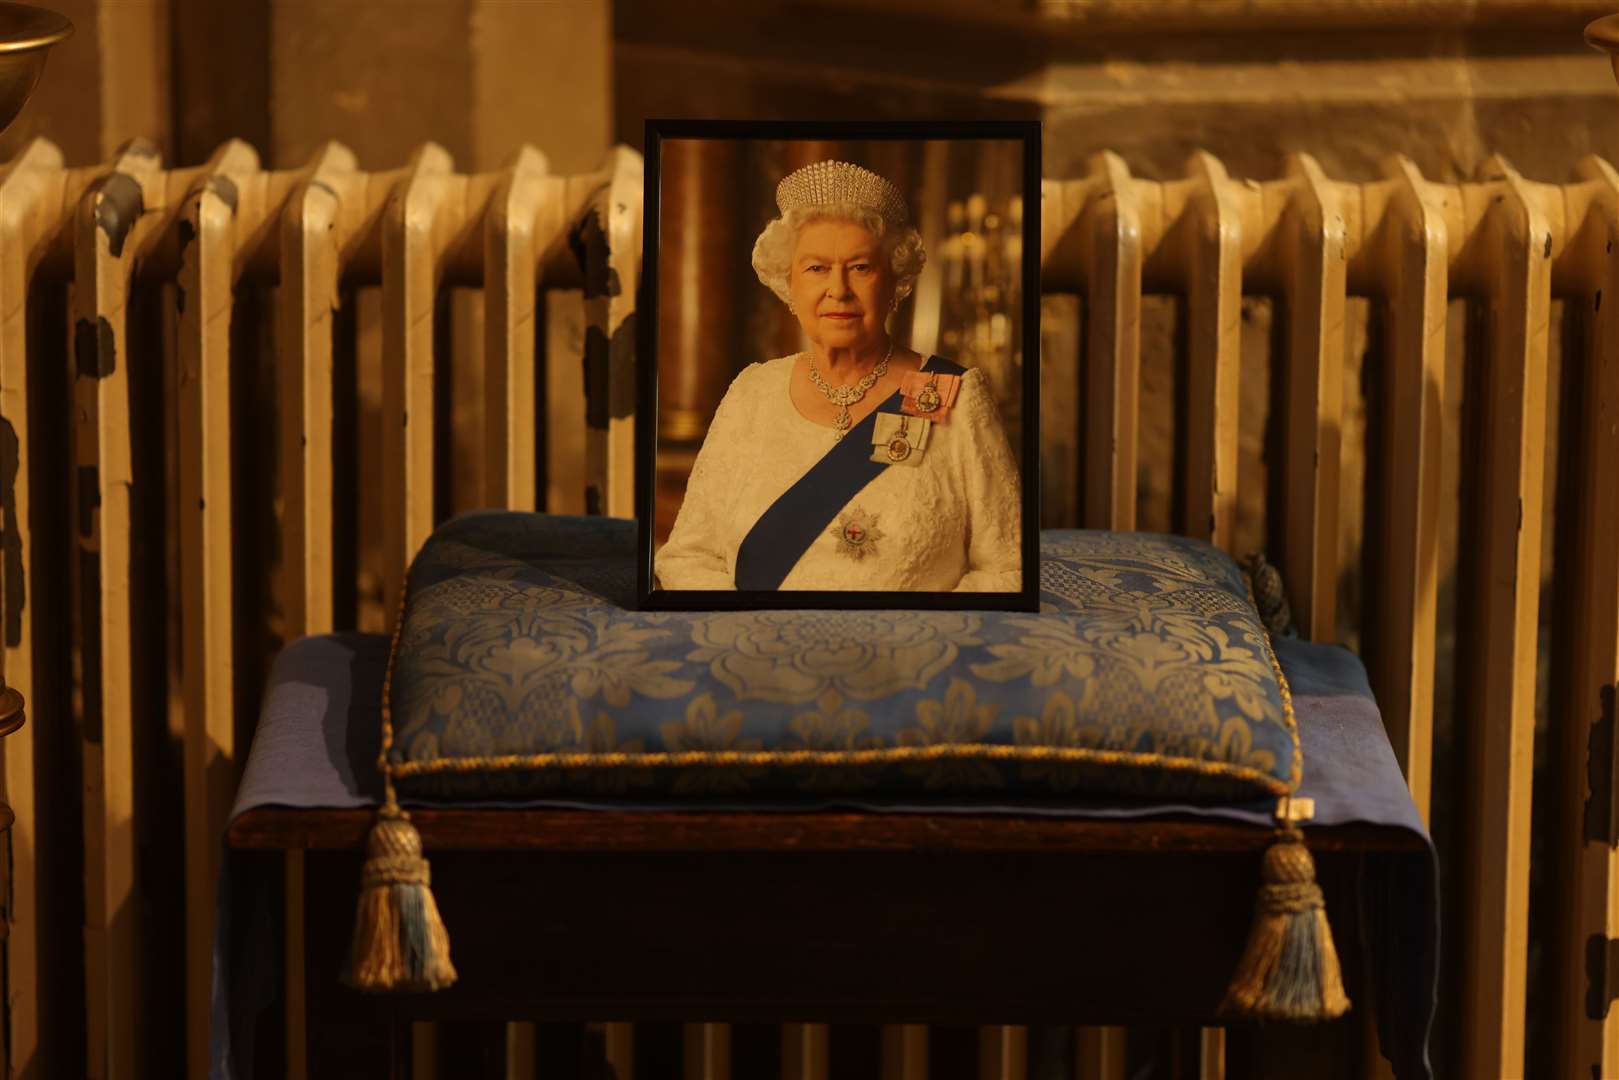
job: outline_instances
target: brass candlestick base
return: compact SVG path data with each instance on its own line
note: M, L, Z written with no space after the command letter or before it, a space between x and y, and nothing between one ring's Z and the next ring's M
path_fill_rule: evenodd
M29 98L42 72L49 47L69 36L74 28L68 19L56 12L17 3L0 3L0 131L11 124Z
M15 690L0 683L0 737L11 734L22 726L25 720L24 700L21 694Z
M1612 53L1619 51L1619 14L1613 14L1596 19L1585 28L1584 37L1587 43L1600 50Z

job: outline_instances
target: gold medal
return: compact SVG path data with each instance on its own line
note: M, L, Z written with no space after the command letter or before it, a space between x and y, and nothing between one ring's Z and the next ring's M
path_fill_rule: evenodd
M915 408L919 411L925 413L931 413L939 407L941 399L937 389L937 378L936 373L921 390L916 397Z
M931 420L902 413L879 412L876 417L869 460L883 466L901 465L907 468L916 468L924 459L932 424ZM949 408L941 403L940 415Z
M899 430L890 440L887 445L887 453L890 460L894 462L901 462L908 458L912 451L912 447L906 436L908 435L907 418L901 416Z

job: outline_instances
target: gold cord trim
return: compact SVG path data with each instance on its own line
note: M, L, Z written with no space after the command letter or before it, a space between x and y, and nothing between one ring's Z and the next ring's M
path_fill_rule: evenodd
M393 743L393 728L391 720L391 686L397 652L405 619L409 589L409 575L407 570L406 579L402 584L399 608L390 642L388 657L382 688L381 707L382 730L377 765L384 782L384 801L382 811L383 815L399 815L408 817L399 807L394 782L395 774L388 761L388 755Z
M522 768L686 767L690 766L835 765L856 766L882 763L972 758L999 761L1062 761L1168 770L1252 781L1261 784L1267 794L1282 795L1290 791L1286 784L1259 770L1220 762L1199 762L1152 753L990 744L942 744L925 747L902 747L855 751L689 751L634 754L566 752L451 758L422 762L405 762L388 767L395 778Z
M1279 794L1291 795L1296 792L1301 782L1303 762L1301 741L1298 732L1290 687L1275 651L1270 633L1258 611L1257 602L1249 575L1244 570L1243 577L1251 607L1255 613L1265 650L1277 679L1284 719L1293 747L1293 758L1289 782Z

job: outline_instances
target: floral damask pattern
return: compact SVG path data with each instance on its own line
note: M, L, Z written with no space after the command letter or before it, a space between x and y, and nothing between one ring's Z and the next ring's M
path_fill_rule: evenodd
M709 795L844 791L1175 795L1191 799L1250 798L1292 790L1298 780L1297 741L1284 689L1239 567L1222 552L1197 540L1148 534L1049 531L1042 536L1042 613L867 611L633 612L624 605L635 567L632 522L485 512L455 520L436 532L412 566L407 607L392 665L390 770L404 788L455 796L562 794Z
M1021 746L1096 750L1104 748L1104 731L1082 722L1074 700L1060 690L1048 697L1041 715L1016 717L1013 722L1014 741ZM1086 782L1087 774L1082 762L1057 758L1032 758L1022 763L1019 775L1031 784L1062 792L1075 791Z
M692 623L692 640L698 647L686 659L707 664L713 677L741 697L786 702L810 702L830 689L855 698L878 699L903 690L920 688L955 661L962 647L981 644L977 632L982 618L974 614L891 611L751 611L703 616Z
M614 720L605 713L597 716L584 731L584 744L579 750L602 759L609 755L631 759L611 768L590 767L567 770L563 787L604 795L618 795L645 788L655 782L652 771L637 764L633 758L646 752L644 740L638 739L618 740Z
M952 749L982 744L993 728L997 705L979 702L973 685L961 679L953 679L940 700L924 699L916 704L917 724L900 730L899 741L902 746L919 749L940 748ZM922 778L925 787L933 790L950 789L979 790L1001 786L1000 770L986 759L948 754L934 757L926 756L907 762L907 770Z
M997 658L994 662L979 663L971 666L973 674L1001 683L1026 676L1034 686L1049 687L1065 676L1082 681L1094 676L1097 660L1087 649L1073 627L1059 620L1009 617L1006 621L1010 627L1023 632L1013 641L988 646L988 652Z
M884 749L888 741L873 733L871 718L865 708L847 701L836 690L828 690L817 699L814 708L793 717L789 724L783 747L787 752L806 752L816 755L816 759L804 767L799 785L806 790L820 792L847 792L876 790L880 787L883 765L879 762L856 764L837 760L836 755Z
M546 603L555 590L539 589L540 604L529 609L492 608L451 619L441 609L410 613L399 656L410 658L412 673L428 682L429 692L415 697L396 697L392 708L403 729L434 727L434 753L456 756L484 756L566 750L582 744L579 704L596 701L623 708L635 697L679 698L694 688L695 681L674 676L678 661L653 659L650 648L668 631L613 619L605 609Z
M711 693L703 693L689 703L683 720L665 722L660 728L664 744L671 754L709 754L750 753L762 751L763 747L758 739L740 739L743 717L741 710L720 711ZM735 768L695 767L675 774L673 790L677 792L706 793L746 791L760 770L742 762Z
M876 749L884 745L884 740L872 734L870 717L864 709L847 704L837 691L829 690L818 698L814 710L797 715L791 720L786 745L789 749L811 751L850 751Z

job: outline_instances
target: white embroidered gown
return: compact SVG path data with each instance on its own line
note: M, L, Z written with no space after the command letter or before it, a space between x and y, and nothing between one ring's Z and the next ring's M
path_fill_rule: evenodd
M947 420L933 424L919 465L889 465L840 509L780 584L783 590L1018 591L1021 587L1021 504L1019 472L982 371L967 369ZM654 557L659 586L669 589L733 589L737 551L756 520L836 443L834 430L806 419L791 401L788 382L796 357L790 356L750 365L735 378L719 406L689 478L686 494L667 542ZM864 543L851 545L840 534L851 521L864 531Z

